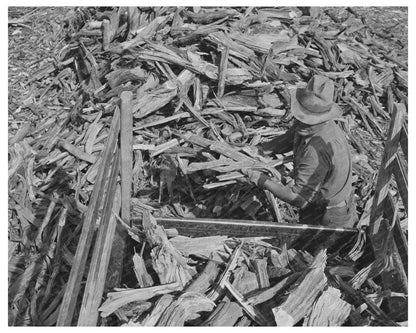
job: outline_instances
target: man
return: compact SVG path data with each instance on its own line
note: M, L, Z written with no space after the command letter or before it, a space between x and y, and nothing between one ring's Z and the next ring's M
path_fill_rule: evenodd
M333 120L342 115L341 109L333 102L334 90L334 85L333 81L323 76L316 75L310 80L305 88L299 88L291 93L291 111L295 119L294 126L282 136L276 138L260 146L264 153L282 153L290 151L293 147L294 157L294 171L293 184L284 185L278 181L273 180L263 173L249 169L243 170L253 183L272 192L278 198L299 208L299 219L301 224L318 224L336 227L353 227L355 220L355 208L351 180L351 157L347 141L342 131Z

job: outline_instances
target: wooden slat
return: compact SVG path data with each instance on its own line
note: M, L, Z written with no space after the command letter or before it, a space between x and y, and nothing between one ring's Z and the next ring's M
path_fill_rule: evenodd
M121 161L121 195L122 199L121 210L121 217L125 223L130 224L130 208L131 194L132 176L133 158L132 141L133 137L132 130L132 124L133 120L132 111L132 91L123 91L121 94L121 106L120 137Z
M382 161L378 176L370 218L370 236L374 236L378 232L383 213L383 208L384 201L387 195L391 178L390 167L391 162L393 161L396 153L400 138L401 129L404 121L405 106L402 104L396 104L393 113ZM371 242L377 256L381 244L376 244Z
M100 225L91 260L87 281L81 306L80 314L78 320L78 326L96 326L98 317L98 309L101 303L105 282L109 260L113 242L116 223L113 213L113 207L116 214L119 211L121 202L119 187L116 192L117 175L119 171L119 152L117 151L115 160L111 168L110 184L109 184Z
M98 212L102 202L105 185L109 177L109 168L112 158L113 160L120 127L120 118L118 108L116 108L114 113L109 135L106 146L103 152L102 163L103 167L99 168L98 174L96 178L88 209L84 216L82 229L69 278L66 287L65 293L61 304L57 321L57 326L71 326L73 316L81 285L82 275L83 277L87 257L91 246L91 242L94 234Z
M398 153L392 166L392 169L396 183L398 187L401 198L405 207L407 214L408 212L408 181L407 170L405 170L404 163L401 156Z

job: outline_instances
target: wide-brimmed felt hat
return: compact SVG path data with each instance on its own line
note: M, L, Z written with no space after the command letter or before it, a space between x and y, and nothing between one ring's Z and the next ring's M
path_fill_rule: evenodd
M291 91L291 111L296 119L308 125L315 125L341 116L342 111L337 104L333 102L334 92L334 82L325 76L315 75L310 80L305 88L300 88Z

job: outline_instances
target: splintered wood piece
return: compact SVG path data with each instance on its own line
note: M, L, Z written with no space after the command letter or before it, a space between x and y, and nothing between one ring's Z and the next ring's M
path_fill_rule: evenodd
M186 289L186 291L190 291L202 293L205 293L215 281L219 273L220 269L220 264L215 261L211 260L212 256L210 258L204 269L191 283Z
M264 317L262 313L250 304L245 301L243 296L235 287L231 285L231 284L228 280L224 282L225 289L226 288L237 302L252 320L256 322L258 325L263 326L271 326L272 324Z
M185 256L194 255L204 258L208 258L212 252L223 249L223 245L228 236L216 236L200 237L192 238L184 236L176 236L178 237L171 238L170 241L175 248Z
M199 293L193 292L185 292L176 300L168 306L162 315L156 326L183 326L186 321L193 320L199 317L199 312L208 312L212 311L216 304L204 295Z
M301 276L301 272L296 272L286 277L277 283L273 286L265 290L260 290L255 293L250 293L250 296L246 300L249 304L256 305L267 301L281 294L286 290Z
M307 270L302 275L299 279L298 287L291 291L287 299L280 305L272 310L275 317L276 326L293 326L297 323L307 314L316 298L322 291L326 285L327 279L324 272L327 257L325 249L322 249L316 256L313 262Z
M156 325L160 318L166 310L174 300L173 296L169 294L165 294L157 300L153 309L149 315L142 321L141 325L144 326L156 326Z
M342 326L349 316L351 311L353 310L353 306L341 299L341 294L340 290L332 287L328 287L328 289L324 291L314 304L310 313L306 318L302 326Z
M259 284L258 279L256 273L249 271L246 265L245 264L233 271L234 277L234 281L233 279L232 286L243 296L245 296L251 292L259 289Z
M122 306L131 302L138 301L145 301L155 296L169 293L183 289L179 282L171 282L173 283L164 284L156 286L144 288L136 289L129 289L115 292L111 292L107 294L107 299L101 306L98 310L102 313L100 313L101 317L107 317L115 311Z
M108 180L111 169L108 167L113 159L120 127L119 109L116 107L110 129L110 133L108 137L106 147L102 155L102 167L99 169L96 181L90 200L88 208L83 220L81 235L78 244L70 274L63 299L61 304L57 321L57 326L67 326L71 325L76 303L81 286L81 282L95 229L98 211L104 198L104 194L108 186Z
M267 258L262 258L264 259L258 259L252 260L252 264L255 270L257 276L257 280L259 285L259 288L268 288L270 285L270 283L267 271Z
M236 323L239 318L243 316L243 312L239 304L235 302L232 302L228 299L220 302L210 316L201 326L223 326L221 327L228 326L226 327L232 326Z
M133 160L132 141L133 137L132 128L132 92L128 91L123 91L120 96L121 100L120 125L120 134L121 178L121 197L122 195L121 217L125 223L130 224L130 206L131 194L132 176Z
M219 68L218 83L218 98L220 98L223 96L225 87L225 81L226 77L228 60L229 52L229 48L226 46L221 49L221 59Z
M208 295L208 296L211 300L215 302L224 292L225 288L224 287L224 283L228 280L229 276L236 266L238 262L241 253L241 249L243 244L242 242L234 251L229 260L227 265L221 276L212 290Z
M145 264L144 259L137 253L136 252L133 256L134 272L136 276L138 283L140 287L148 287L153 286L154 283L152 278L148 273Z
M149 211L145 210L143 214L143 229L146 235L146 238L152 248L151 255L154 269L158 275L160 282L164 284L177 281L181 284L182 288L190 281L195 273L194 269L187 265L185 258L175 249L168 239L166 234L163 228L157 225L156 221Z
M73 145L69 143L64 140L60 140L59 145L64 149L79 159L87 162L92 164L96 162L97 158L95 156L82 151Z

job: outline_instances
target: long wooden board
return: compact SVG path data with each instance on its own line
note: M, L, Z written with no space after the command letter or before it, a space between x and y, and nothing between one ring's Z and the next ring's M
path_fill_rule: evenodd
M81 282L95 229L96 222L98 217L98 211L104 199L103 195L109 180L109 174L110 168L107 167L114 158L114 154L116 147L120 126L120 117L118 108L116 108L114 114L107 143L102 155L102 160L101 164L106 167L99 168L90 202L86 213L83 220L83 225L80 237L74 259L73 264L67 284L63 299L61 304L57 321L57 326L71 326L76 304L81 286Z

